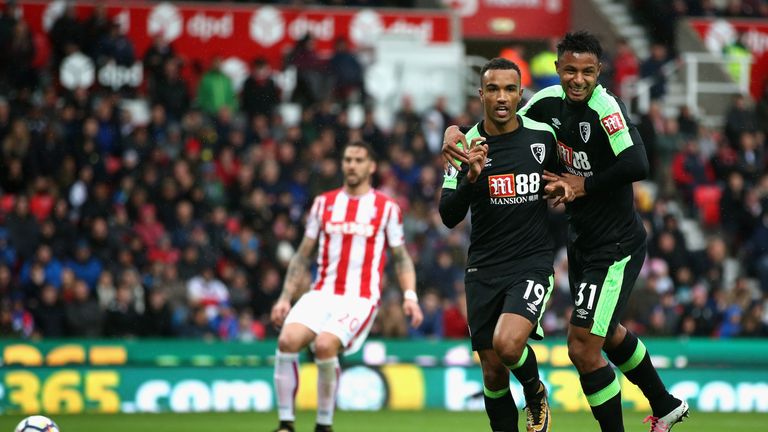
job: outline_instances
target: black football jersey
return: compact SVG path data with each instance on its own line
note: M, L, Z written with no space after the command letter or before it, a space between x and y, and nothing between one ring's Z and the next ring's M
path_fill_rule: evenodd
M459 171L449 165L445 173L440 203L440 212L443 222L451 228L463 220L469 208L471 212L471 239L467 266L491 269L516 263L524 264L527 258L535 259L538 265L551 266L553 261L553 243L547 224L547 201L543 195L545 183L542 178L543 170L559 170L555 134L549 126L518 115L520 126L513 132L492 136L486 134L481 121L466 133L467 142L478 136L484 136L489 149L484 167L475 183L471 183L465 178L469 168L464 164Z
M620 100L599 84L586 103L573 103L568 101L561 85L554 85L537 92L518 113L524 116L551 125L557 136L558 153L565 172L585 177L586 195L566 205L570 228L569 240L573 244L584 246L595 246L624 241L640 241L645 239L645 231L640 218L635 210L632 181L646 177L648 164L642 141L634 125L629 123L626 108ZM622 165L616 163L621 159Z

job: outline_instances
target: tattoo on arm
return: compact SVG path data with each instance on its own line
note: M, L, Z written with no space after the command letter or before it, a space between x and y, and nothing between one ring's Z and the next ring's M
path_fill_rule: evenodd
M407 273L415 273L415 268L412 260L404 246L400 246L392 248L393 264L394 264L396 273L400 275Z
M300 287L307 278L311 262L310 258L316 242L316 240L304 237L297 251L289 262L285 276L281 298L289 300L293 299Z

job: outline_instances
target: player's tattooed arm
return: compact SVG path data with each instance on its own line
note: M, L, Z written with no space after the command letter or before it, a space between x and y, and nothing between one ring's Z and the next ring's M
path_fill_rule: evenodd
M408 281L408 285L401 284L402 290L415 289L415 267L411 258L404 246L402 244L401 246L395 247L391 249L393 262L396 272L402 283L402 275L410 273L413 277L411 281Z
M305 236L302 240L297 251L293 256L289 262L280 299L290 301L308 285L309 277L309 269L311 265L311 256L317 242L317 240Z
M391 249L394 266L400 286L404 294L404 299L403 306L405 314L411 318L411 326L418 327L424 318L418 302L418 298L416 294L416 276L414 264L404 245L402 245Z

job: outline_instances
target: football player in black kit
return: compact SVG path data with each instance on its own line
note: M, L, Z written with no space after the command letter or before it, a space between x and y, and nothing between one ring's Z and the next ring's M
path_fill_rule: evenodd
M565 170L558 172L546 172L543 178L550 181L561 180L571 186L577 198L566 205L569 222L568 256L570 288L574 307L568 331L569 356L579 373L582 388L602 432L624 432L621 405L621 390L615 373L600 352L605 351L609 360L621 370L629 380L638 386L650 403L653 413L648 418L651 432L666 432L688 415L688 404L670 394L661 380L643 343L619 322L646 255L646 232L634 205L632 183L647 177L648 163L643 144L635 127L629 123L623 102L596 82L600 73L602 49L596 37L588 32L568 33L559 44L556 66L561 83L538 91L520 111L521 115L552 125L557 135L559 156ZM454 144L464 139L458 128L452 125L446 132L442 155L449 161L466 161L463 150Z
M527 432L551 431L551 419L546 390L540 380L535 353L527 343L529 336L540 340L543 335L539 323L553 286L554 247L547 225L547 202L543 177L545 169L559 171L555 134L551 127L517 115L517 107L523 94L519 67L509 60L498 58L490 61L482 69L480 95L484 108L484 119L466 132L470 143L465 163L448 166L444 180L439 209L443 223L453 229L471 209L471 241L465 277L468 318L473 350L478 351L483 373L485 405L492 431L517 432L518 415L509 386L510 369L522 386L526 400ZM553 180L548 186L549 194L567 202L574 197L570 188L563 180Z

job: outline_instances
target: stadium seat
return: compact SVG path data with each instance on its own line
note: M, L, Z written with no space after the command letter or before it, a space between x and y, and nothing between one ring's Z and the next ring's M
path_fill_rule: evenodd
M718 186L710 185L704 185L702 186L698 186L694 191L694 201L700 212L700 220L703 225L709 228L719 226L720 220L720 212L719 205L722 192Z

